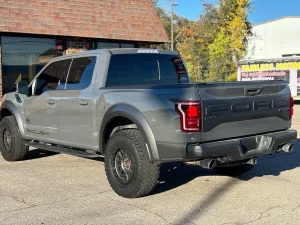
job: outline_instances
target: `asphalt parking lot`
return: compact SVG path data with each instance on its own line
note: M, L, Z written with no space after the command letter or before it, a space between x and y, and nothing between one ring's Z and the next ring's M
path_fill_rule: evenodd
M93 160L58 154L49 153L41 150L32 150L26 160L21 162L9 163L0 158L0 224L123 224L216 224L273 224L300 224L300 140L299 140L293 153L287 154L283 153L273 156L269 156L261 158L255 168L249 172L237 178L232 178L217 175L214 171L206 170L199 167L191 166L183 167L175 163L164 165L161 170L160 183L152 195L137 199L125 199L118 196L112 191L106 179L103 159ZM296 106L292 128L300 130L300 106Z

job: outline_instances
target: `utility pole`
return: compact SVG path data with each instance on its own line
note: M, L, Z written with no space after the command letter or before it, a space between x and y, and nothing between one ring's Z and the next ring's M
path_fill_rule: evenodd
M174 16L174 6L175 6L179 5L175 3L175 0L170 0L172 1L171 6L172 10L171 8L171 49L173 52L174 48L174 26L173 22Z

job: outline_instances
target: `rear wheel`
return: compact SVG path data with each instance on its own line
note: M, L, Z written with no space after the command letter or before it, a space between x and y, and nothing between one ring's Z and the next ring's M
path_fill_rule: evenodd
M105 164L106 174L109 182L114 191L122 197L133 198L144 196L150 193L155 187L157 183L159 175L159 165L153 164L150 162L144 139L143 138L140 131L136 129L127 129L118 131L110 138L106 147L105 156Z
M12 116L7 116L2 119L0 123L0 150L2 155L5 160L10 161L15 161L22 160L25 156L28 151L29 147L25 145L25 143L21 136L17 123L14 117Z
M218 173L222 175L231 176L237 176L245 173L251 170L254 166L254 165L246 163L244 164L237 165L231 166L225 166L215 167L214 170Z

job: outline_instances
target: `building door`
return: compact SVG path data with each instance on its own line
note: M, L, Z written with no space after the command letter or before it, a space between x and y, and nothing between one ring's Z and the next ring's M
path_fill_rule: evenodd
M82 148L92 149L97 145L95 136L92 127L93 122L92 109L92 95L94 90L94 86L92 80L96 62L96 57L93 56L89 57L73 58L64 90L58 90L56 93L57 102L56 107L60 140L60 144Z
M33 91L31 96L25 99L24 105L25 121L26 136L30 139L42 141L46 141L52 143L59 143L59 137L57 121L56 106L56 92L60 89L64 88L67 75L71 60L63 60L51 64L40 73L38 77L33 80L32 87Z

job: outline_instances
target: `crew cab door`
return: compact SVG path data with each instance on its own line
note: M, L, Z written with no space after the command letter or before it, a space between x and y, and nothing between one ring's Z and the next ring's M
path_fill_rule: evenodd
M61 61L55 62L46 67L34 80L32 84L32 96L25 98L24 103L25 124L26 136L30 139L48 142L53 143L58 143L59 139L56 110L56 92L64 87L67 74L71 61L72 60L63 60Z
M96 56L81 57L72 60L66 83L64 89L56 92L57 104L56 106L60 140L60 144L71 146L90 149L93 146L97 145L95 135L93 135L92 124L93 124L92 115L92 96L94 88L93 75L95 72Z

